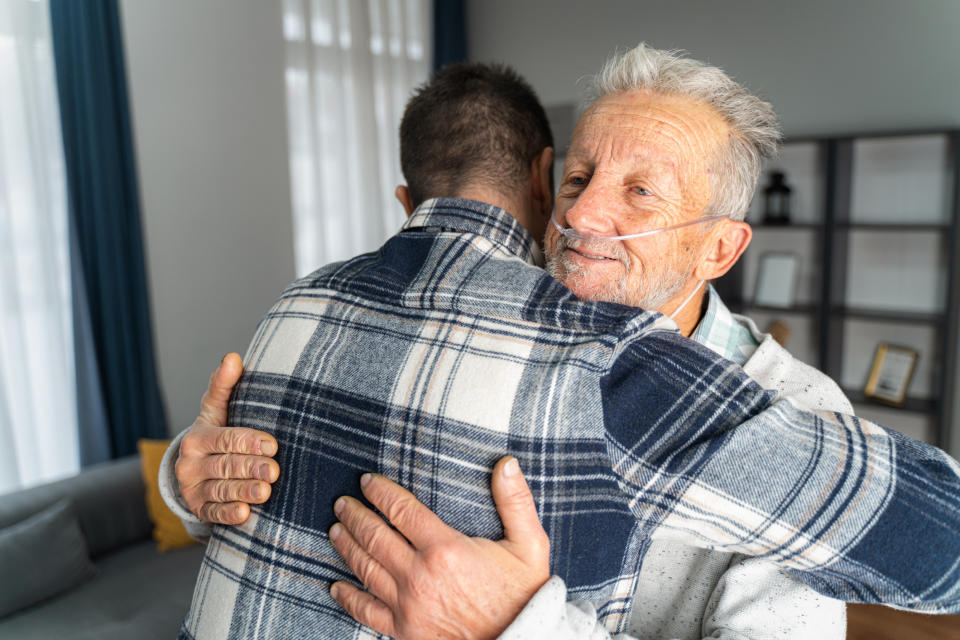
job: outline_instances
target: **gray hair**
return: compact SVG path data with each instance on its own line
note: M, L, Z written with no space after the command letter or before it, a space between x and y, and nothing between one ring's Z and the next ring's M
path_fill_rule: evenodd
M688 97L708 104L722 116L734 132L711 172L711 200L707 212L725 214L736 220L744 219L757 186L764 160L776 157L781 136L777 117L771 105L750 93L719 68L683 56L683 52L653 49L642 43L631 50L608 59L600 73L592 79L591 102L608 94L637 90Z

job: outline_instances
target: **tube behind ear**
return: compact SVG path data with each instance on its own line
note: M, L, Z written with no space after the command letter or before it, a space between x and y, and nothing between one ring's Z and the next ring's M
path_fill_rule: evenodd
M718 224L723 225L712 237L713 246L697 267L694 274L699 280L709 281L720 277L729 271L747 248L752 238L752 230L749 224L743 221L723 220Z

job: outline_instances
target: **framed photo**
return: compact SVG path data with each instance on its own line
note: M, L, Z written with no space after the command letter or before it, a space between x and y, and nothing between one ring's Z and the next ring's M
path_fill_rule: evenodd
M761 306L784 308L788 308L794 305L794 295L797 277L798 259L797 254L786 252L769 252L761 255L754 299L754 304Z
M911 348L880 343L877 347L872 369L865 390L865 395L894 405L902 405L906 399L910 382L919 356L919 352Z

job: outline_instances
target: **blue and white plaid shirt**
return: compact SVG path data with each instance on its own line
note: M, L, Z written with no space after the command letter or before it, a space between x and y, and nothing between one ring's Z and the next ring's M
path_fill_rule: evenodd
M652 534L699 546L766 557L790 568L817 590L845 600L883 601L930 611L960 611L960 484L957 465L943 453L851 416L806 414L752 383L739 367L676 333L661 315L612 304L583 302L533 264L533 240L508 213L474 201L440 199L425 202L379 251L326 267L292 284L262 320L245 359L246 371L231 400L229 424L271 431L278 438L281 475L270 500L242 526L214 528L181 638L374 637L341 610L328 594L329 582L354 578L327 539L337 495L358 495L360 473L373 470L399 481L450 525L469 535L498 538L503 532L488 490L490 467L506 452L518 457L552 544L550 565L575 598L592 600L606 628L621 632L627 623L639 566Z

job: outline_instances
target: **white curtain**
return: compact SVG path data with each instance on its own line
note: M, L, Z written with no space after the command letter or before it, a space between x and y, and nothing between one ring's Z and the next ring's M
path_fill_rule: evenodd
M398 229L406 216L393 195L396 185L403 182L399 161L398 126L410 91L425 80L430 70L432 9L431 0L285 0L283 25L287 51L286 81L297 276L307 274L322 265L374 249Z
M77 472L79 466L70 288L65 176L47 0L1 0L0 5L0 493Z

